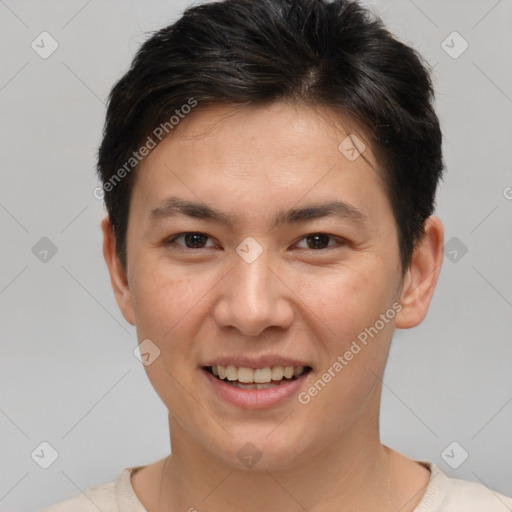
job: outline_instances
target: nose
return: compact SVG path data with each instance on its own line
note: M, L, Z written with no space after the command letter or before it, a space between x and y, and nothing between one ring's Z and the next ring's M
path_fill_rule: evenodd
M215 321L220 328L235 328L241 333L247 336L256 337L260 335L267 329L271 327L285 329L289 328L293 323L294 315L291 299L292 294L279 278L279 272L271 268L269 252L265 251L256 260L249 263L242 258L237 256L234 262L234 266L223 281L219 299L216 302L213 313Z

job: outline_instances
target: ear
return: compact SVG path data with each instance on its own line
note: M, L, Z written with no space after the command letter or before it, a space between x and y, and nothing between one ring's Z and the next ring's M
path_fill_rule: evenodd
M122 265L117 253L116 246L116 242L113 228L108 215L101 221L101 226L103 233L103 255L109 271L112 286L117 303L124 317L130 324L135 325L135 320L131 298L131 294L126 272Z
M425 232L414 248L411 263L404 277L400 299L402 310L396 315L395 326L402 329L411 328L421 323L426 316L438 279L443 260L444 230L440 219L431 215L425 222Z

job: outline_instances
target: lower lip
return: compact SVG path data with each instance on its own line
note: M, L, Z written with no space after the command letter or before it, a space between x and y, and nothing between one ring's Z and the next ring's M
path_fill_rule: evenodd
M254 389L245 390L231 385L219 379L203 368L202 372L211 384L216 393L224 400L236 406L247 409L255 409L272 407L284 401L293 395L295 395L303 384L309 372L304 373L296 379L279 384L272 388L258 390Z

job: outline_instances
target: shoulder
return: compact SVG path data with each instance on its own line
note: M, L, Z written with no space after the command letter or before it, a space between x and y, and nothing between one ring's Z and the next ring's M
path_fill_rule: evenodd
M478 482L463 480L450 477L442 472L434 463L422 463L429 467L431 471L431 475L430 482L423 497L414 512L503 512L512 511L512 498L507 497L493 490Z
M449 485L445 500L445 504L447 512L455 511L474 512L480 511L493 512L501 512L512 511L512 499L501 494L487 487L481 483L472 481L467 481L448 477Z
M99 509L102 512L146 512L135 493L131 484L131 474L144 466L134 466L121 470L115 482L106 483L87 488L81 494L43 509L41 512L98 512Z
M78 495L72 498L54 504L42 510L41 512L68 512L72 510L74 512L98 512L98 508L103 512L118 512L118 507L116 502L115 489L115 483L111 482L86 489L83 494Z

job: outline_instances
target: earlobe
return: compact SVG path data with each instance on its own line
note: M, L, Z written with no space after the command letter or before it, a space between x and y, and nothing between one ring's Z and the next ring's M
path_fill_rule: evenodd
M425 231L423 237L417 243L414 249L410 266L405 275L400 298L402 309L396 317L395 327L403 329L410 328L420 324L426 316L438 279L443 259L444 232L442 223L439 218L432 216L425 221Z
M109 271L112 286L117 303L124 317L130 324L135 325L130 287L128 281L126 272L118 256L116 248L116 242L113 228L108 215L101 221L101 226L103 234L103 255Z

